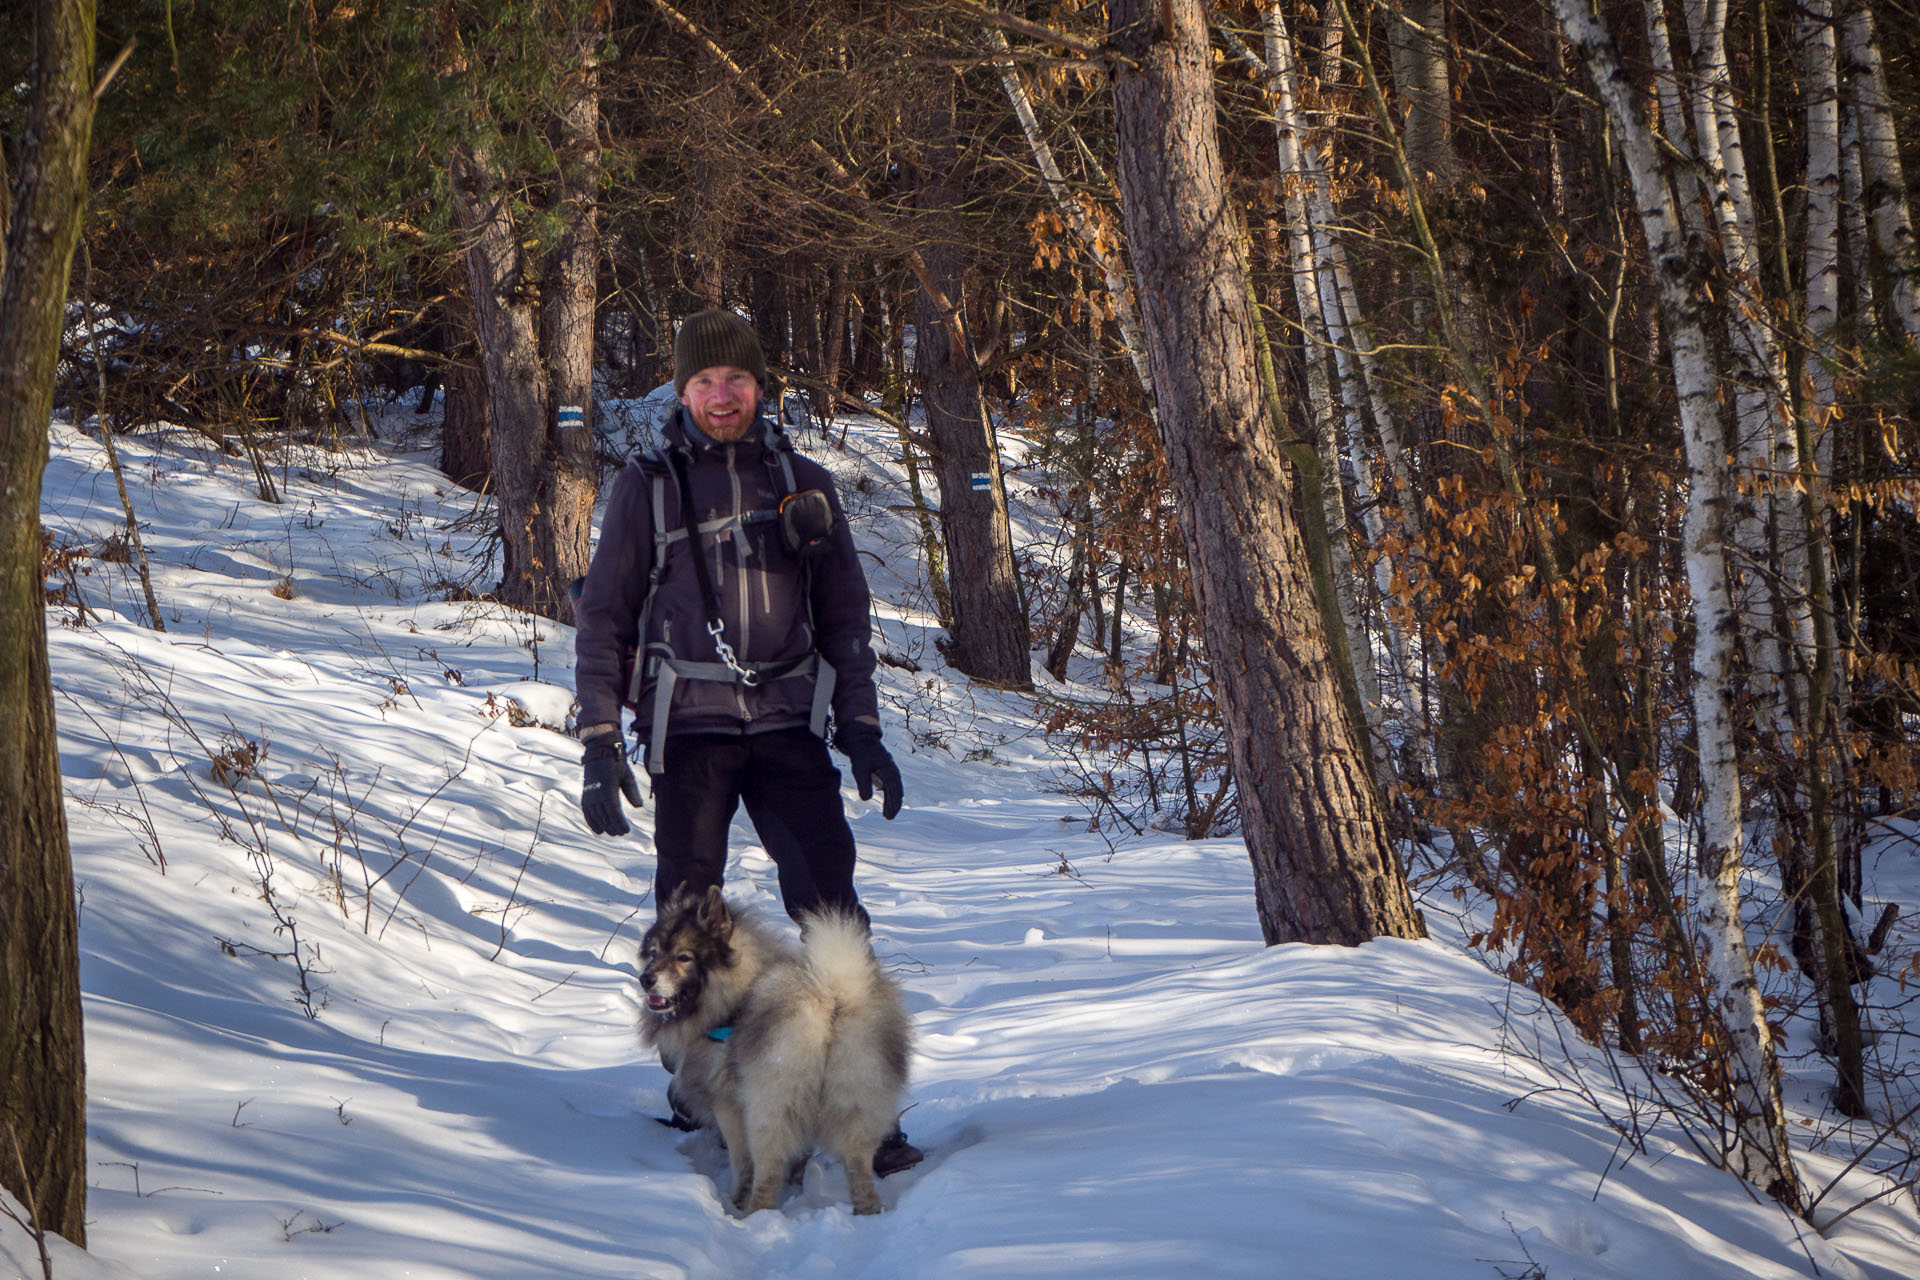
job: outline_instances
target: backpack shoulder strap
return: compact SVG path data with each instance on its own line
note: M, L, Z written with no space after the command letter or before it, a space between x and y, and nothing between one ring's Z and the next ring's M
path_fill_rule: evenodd
M666 481L671 469L669 458L663 449L653 447L642 452L634 461L650 482L651 540L646 559L649 566L646 590L637 614L637 649L644 650L652 606L664 573L666 549L670 541L666 520ZM638 707L644 681L646 662L636 659L627 694L627 705Z
M650 589L658 583L662 551L667 541L667 526L664 500L666 481L671 472L671 459L663 448L654 446L638 455L637 464L651 482L651 511L653 546L649 559L653 566L650 582Z

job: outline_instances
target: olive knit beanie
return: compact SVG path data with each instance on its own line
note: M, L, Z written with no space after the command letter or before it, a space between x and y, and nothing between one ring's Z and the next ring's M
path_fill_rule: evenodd
M765 358L757 335L747 321L731 311L715 308L683 320L675 340L675 395L683 394L688 380L703 370L719 366L733 366L753 374L764 392L767 382Z

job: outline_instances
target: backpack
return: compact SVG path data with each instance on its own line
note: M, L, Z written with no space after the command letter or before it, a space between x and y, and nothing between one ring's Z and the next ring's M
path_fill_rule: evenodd
M798 490L791 463L792 443L771 421L763 418L763 441L777 460L786 487L777 511L760 510L693 525L690 486L665 446L653 445L640 453L635 462L651 484L652 539L647 587L636 616L636 642L625 647L622 657L623 706L648 727L645 755L648 772L656 777L664 771L664 752L674 687L682 680L709 680L754 686L780 679L810 678L815 682L809 716L809 731L824 739L837 676L834 667L815 650L795 660L773 664L738 661L722 635L716 606L708 600L708 630L723 661L715 662L683 660L663 645L645 646L650 617L672 545L746 524L780 521L782 534L807 573L832 532L831 508L821 490ZM681 499L682 526L669 529L666 519L666 490L669 479L677 482ZM693 560L703 596L712 597L703 555ZM648 679L654 682L653 696L643 706L642 697ZM814 635L811 596L808 590L809 629ZM576 601L584 578L571 584Z

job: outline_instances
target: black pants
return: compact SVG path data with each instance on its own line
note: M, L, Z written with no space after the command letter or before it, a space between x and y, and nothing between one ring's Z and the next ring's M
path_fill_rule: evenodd
M840 778L824 741L803 727L759 734L689 734L669 736L664 744L665 772L655 780L656 910L662 909L682 887L698 893L723 881L730 823L741 801L776 867L785 910L792 916L834 905L866 917L852 886L856 850L840 797Z

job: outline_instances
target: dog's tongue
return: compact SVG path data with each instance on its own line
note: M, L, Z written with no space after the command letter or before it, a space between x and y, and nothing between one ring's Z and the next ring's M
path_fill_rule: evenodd
M656 995L648 995L648 1006L651 1011L658 1012L664 1011L670 1007L671 1002L666 998Z

